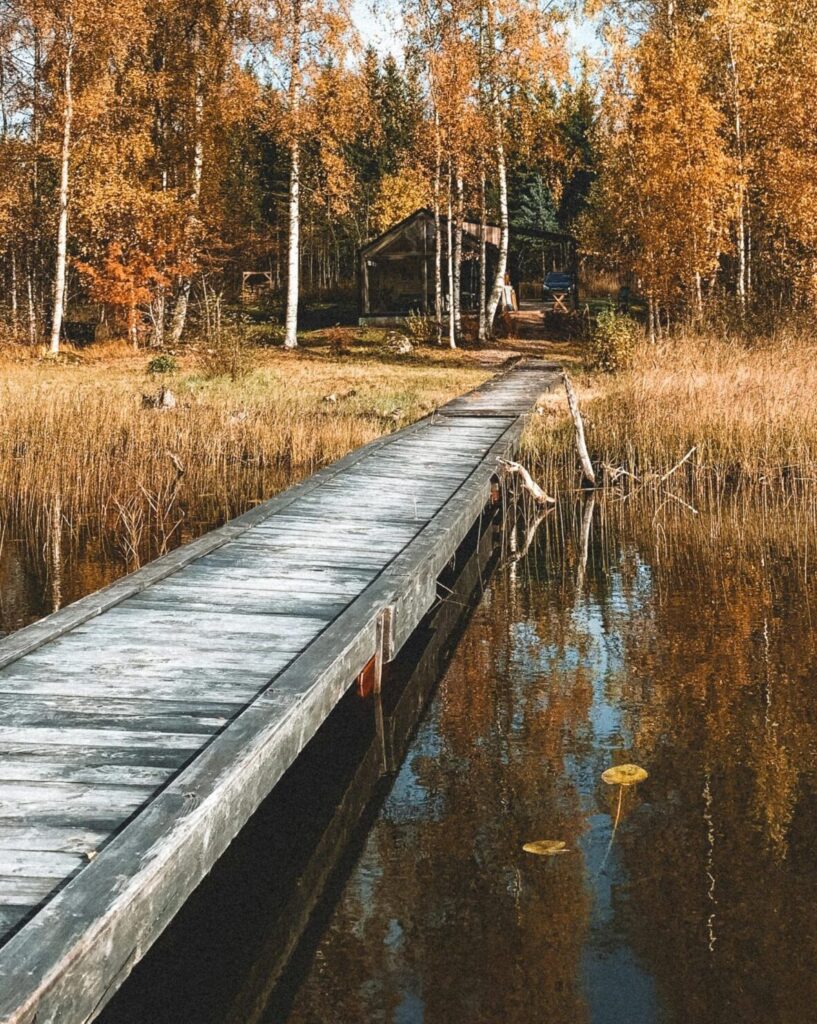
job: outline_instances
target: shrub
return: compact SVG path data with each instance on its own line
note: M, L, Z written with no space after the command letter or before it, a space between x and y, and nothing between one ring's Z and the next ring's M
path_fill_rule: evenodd
M592 329L589 348L590 361L593 367L609 373L615 373L627 368L631 365L641 331L640 325L633 318L610 307L600 312Z
M162 375L176 372L178 368L176 361L172 356L165 354L161 354L150 360L147 366L147 372L151 375Z
M419 311L412 311L405 319L405 327L411 341L415 345L429 344L437 339L437 323L433 317L423 314Z
M202 368L205 376L211 378L226 376L234 382L250 373L254 365L254 355L246 334L238 324L221 324L206 342L208 346L201 359Z
M333 356L343 356L348 354L349 350L348 342L349 338L347 329L336 324L334 327L327 328L324 332L324 337L327 341L330 352Z

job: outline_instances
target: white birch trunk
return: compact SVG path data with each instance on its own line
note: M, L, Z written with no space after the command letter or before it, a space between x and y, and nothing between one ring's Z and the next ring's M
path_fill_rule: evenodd
M452 212L452 184L451 169L449 163L448 184L447 215L447 266L448 288L448 325L449 347L455 350L456 346L455 301L453 243Z
M27 289L28 309L29 331L29 341L32 346L36 343L37 335L37 318L35 298L35 292L32 269L29 267L27 275Z
M58 205L58 229L50 348L51 354L58 354L63 321L66 283L70 169L70 158L72 138L73 110L73 95L72 86L73 42L72 27L69 19L66 35L66 46L64 76L64 95L63 132L60 165L60 179Z
M745 314L747 289L746 250L744 173L743 133L740 103L740 86L736 55L734 49L731 26L728 35L730 69L732 77L734 112L734 125L738 172L737 198L738 214L736 243L738 263L736 287L741 313Z
M487 253L486 238L486 223L487 219L486 202L486 186L484 170L481 175L480 192L480 249L479 272L479 316L478 337L480 342L485 342L487 338L487 319L486 310L487 288L487 274L486 257Z
M204 104L203 75L201 70L200 51L201 44L200 29L198 24L194 30L191 46L195 66L194 103L194 144L190 198L191 209L186 227L186 233L191 244L199 213L204 158L203 147L203 126ZM192 283L191 275L187 275L180 280L174 305L170 336L173 344L179 344L185 326Z
M454 257L453 280L455 331L457 337L461 335L462 325L462 302L461 298L462 264L463 223L464 215L464 187L462 175L457 166L456 175L456 212L454 230Z
M11 253L11 311L12 329L16 337L18 329L18 282L16 252L12 248Z
M495 117L496 147L500 210L500 243L498 264L491 293L488 301L486 315L486 328L489 335L493 334L493 324L501 297L505 281L509 243L509 224L508 201L507 172L501 120L498 100L495 96Z
M300 258L300 144L298 139L294 138L290 146L291 165L289 187L289 222L287 268L287 292L286 297L284 346L290 350L299 347L297 338Z
M736 246L738 262L736 288L741 313L745 313L746 303L746 242L743 185L738 184L738 213Z
M299 116L301 85L302 0L292 0L292 35L290 57L290 74L289 97L292 136L290 145L289 222L287 265L287 288L285 314L285 327L284 348L291 349L299 347L297 338L300 258L300 157Z
M442 344L442 241L440 217L441 167L441 149L439 119L436 111L434 120L435 126L436 153L434 187L435 258L435 311L436 331L438 344Z

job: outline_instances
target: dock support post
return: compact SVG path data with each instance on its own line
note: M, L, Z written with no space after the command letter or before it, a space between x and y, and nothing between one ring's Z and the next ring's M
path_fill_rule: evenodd
M381 693L384 658L384 639L386 631L386 622L387 610L383 610L378 616L376 626L374 677L374 692L377 696Z
M375 630L375 650L373 654L356 678L357 693L361 698L365 698L372 694L377 694L381 693L383 667L386 662L392 659L391 615L392 611L391 607L387 607L377 615Z
M391 608L387 607L378 616L376 627L376 647L374 669L374 707L376 732L381 754L382 770L384 774L390 773L393 769L390 745L387 740L384 719L382 699L382 682L383 668L387 653L387 646L390 640Z

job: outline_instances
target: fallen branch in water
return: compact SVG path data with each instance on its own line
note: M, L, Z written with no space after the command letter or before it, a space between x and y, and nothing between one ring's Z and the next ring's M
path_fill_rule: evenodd
M498 459L499 463L506 474L519 476L523 486L538 504L543 505L556 505L556 499L548 495L534 480L526 468L519 463L503 459Z
M676 502L695 515L699 514L696 508L673 493L667 491L667 496L665 502L658 508L660 509L671 500Z
M515 539L512 545L512 562L517 562L523 559L527 554L542 522L545 518L552 510L552 505L538 513L530 522L526 529L524 538L521 548L516 540L516 526L513 527L511 536Z
M585 499L582 519L581 536L576 578L576 602L578 603L582 595L586 573L589 552L591 531L596 498L595 492L591 492Z
M692 446L679 462L660 478L659 484L663 483L679 469L693 455L697 448L697 446Z
M627 477L634 481L639 482L639 477L635 474L621 466L614 466L608 463L602 463L605 487L608 484L617 484L622 477Z

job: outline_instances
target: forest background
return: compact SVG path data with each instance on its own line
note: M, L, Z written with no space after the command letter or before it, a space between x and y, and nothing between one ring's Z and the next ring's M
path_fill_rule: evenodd
M811 0L682 0L589 2L582 11L534 0L405 0L399 7L377 4L368 15L400 32L387 56L365 45L346 0L4 0L0 14L0 314L6 336L58 350L66 320L90 318L139 345L177 344L191 321L209 316L212 303L237 298L242 270L267 270L274 280L272 307L287 345L296 345L298 301L353 294L356 249L419 205L450 213L456 235L463 218L574 232L590 260L645 297L651 337L675 322L699 321L715 313L757 330L783 314L812 309L817 293L817 134L809 93L817 68L817 10ZM500 274L483 295L482 337L491 332ZM583 50L569 26L577 21L596 27L599 40Z
M673 497L660 488L655 507L689 517L738 491L771 516L771 535L792 519L817 537L817 364L813 320L817 290L817 115L808 95L817 76L817 0L587 0L582 8L564 0L376 0L219 0L0 0L0 580L10 598L0 628L8 631L235 515L360 444L409 423L484 380L522 339L473 346L475 318L458 318L456 301L443 314L442 291L456 295L462 220L501 225L500 266L483 278L478 332L486 342L494 330L504 251L515 227L558 228L579 238L584 281L612 300L609 311L543 324L532 350L570 365L585 415L589 448L602 480L628 481L643 500L646 479L672 479ZM436 258L431 343L395 352L386 334L356 327L355 254L366 241L423 204L452 226L451 260ZM528 434L527 462L551 493L572 495L578 486L572 429L562 395L543 400ZM239 302L243 271L269 272L274 287L261 301ZM615 309L622 284L631 290L630 318ZM530 243L530 275L540 273L536 243ZM741 504L732 520L742 531L750 518Z

